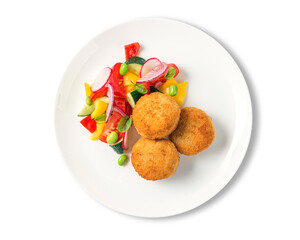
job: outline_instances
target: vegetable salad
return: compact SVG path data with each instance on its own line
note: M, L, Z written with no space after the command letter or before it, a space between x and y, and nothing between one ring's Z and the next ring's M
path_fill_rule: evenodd
M187 82L178 83L175 79L179 72L178 68L174 63L168 64L156 58L151 58L147 60L138 56L140 48L140 44L136 42L125 46L125 53L126 61L116 63L112 68L108 67L101 70L96 78L91 84L85 83L84 86L86 95L85 104L78 116L84 118L79 122L92 134L88 137L92 140L99 140L109 145L116 153L121 154L128 148L127 143L127 133L132 124L131 113L137 102L143 95L158 91L170 96L177 102L180 107L183 104L186 92ZM118 159L118 165L124 165L128 158L125 154Z

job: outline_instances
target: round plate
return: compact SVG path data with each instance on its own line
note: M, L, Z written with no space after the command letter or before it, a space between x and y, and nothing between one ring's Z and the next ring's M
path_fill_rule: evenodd
M186 212L204 203L218 193L231 179L240 165L247 149L251 133L252 121L252 112L250 96L243 76L238 66L228 52L214 39L202 31L194 27L174 20L152 18L150 19L141 19L119 25L105 31L89 42L76 56L66 70L58 90L55 108L55 123L57 140L63 156L70 170L80 184L88 193L104 205L120 212L131 215L145 217L164 217ZM211 116L215 129L215 140L208 149L192 157L182 155L179 166L175 174L168 179L157 181L146 181L137 174L129 161L125 166L120 167L117 162L118 156L109 146L99 141L92 141L88 139L89 133L80 123L81 118L76 116L85 102L84 82L91 83L99 71L106 66L112 67L114 63L125 61L124 45L138 41L141 45L139 56L145 58L156 57L167 63L174 63L181 69L177 79L188 82L188 86L184 106L193 106L201 109Z

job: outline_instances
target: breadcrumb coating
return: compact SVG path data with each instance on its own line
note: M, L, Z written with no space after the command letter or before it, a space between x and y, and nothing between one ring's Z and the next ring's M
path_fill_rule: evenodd
M204 150L210 146L213 141L215 137L215 133L212 120L205 112L199 109L192 107L186 107L181 110L180 119L178 126L174 132L168 137L175 145L177 149L181 154L190 155L194 155Z
M177 169L180 159L179 154L173 143L169 140L165 139L157 140L152 140L143 137L137 141L133 147L131 158L131 162L134 168L139 175L143 178L147 180L158 180L167 178L173 175Z

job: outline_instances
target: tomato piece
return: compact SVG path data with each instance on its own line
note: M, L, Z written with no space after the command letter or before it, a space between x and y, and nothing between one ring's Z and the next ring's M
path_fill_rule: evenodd
M125 107L126 100L124 98L120 98L116 97L114 99L114 106L118 107L119 108L125 113L126 107L125 109L126 105Z
M132 114L132 108L128 102L126 100L125 107L125 113L128 117L129 116Z
M92 92L90 96L91 100L94 101L98 98L101 97L106 96L107 94L108 88L106 87L104 87L99 90L95 92Z
M125 47L125 54L126 60L130 58L130 57L137 56L138 52L140 48L140 44L137 42L133 43L123 46Z
M115 106L119 108L125 113L126 109L126 102L125 98L121 98L115 97L114 102L114 106Z
M174 78L179 74L179 70L177 66L175 64L171 63L172 64L168 64L168 68L172 67L175 68L176 72Z
M123 98L115 97L114 100L114 106L118 107L119 108L128 116L130 116L132 112L132 110L130 104L125 100L127 99Z
M93 118L92 120L90 115L86 117L79 122L86 128L86 129L92 133L95 132L97 127L96 122Z
M118 133L118 142L122 137L122 133L121 133L117 130L118 124L120 120L122 117L118 112L114 111L113 112L108 121L105 125L102 133L99 138L102 142L107 143L106 139L109 134L114 131Z
M121 63L116 63L113 67L112 69L113 71L111 79L109 81L114 90L114 95L118 97L122 97L125 98L126 96L126 91L124 86L123 83L124 80L122 74L121 76L119 72L120 70L120 66L123 64Z

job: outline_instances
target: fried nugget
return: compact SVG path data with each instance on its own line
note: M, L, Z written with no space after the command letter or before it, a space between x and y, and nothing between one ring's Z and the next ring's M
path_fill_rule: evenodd
M173 175L177 169L180 159L179 154L173 143L169 140L165 139L159 140L152 140L143 137L137 141L133 147L131 158L131 162L134 168L139 175L143 178L147 180L158 180L167 178Z
M203 111L199 109L192 107L186 107L181 110L180 119L177 129L168 137L175 145L178 151L183 154L188 155L194 155L204 150L210 146L213 141L215 137L215 133L212 121L210 117Z
M135 126L139 134L146 138L153 139L160 139L165 137L175 130L178 124L180 116L180 109L177 103L171 97L161 93L157 92L149 95L145 95L139 99L136 105L133 110L133 114L132 118Z

